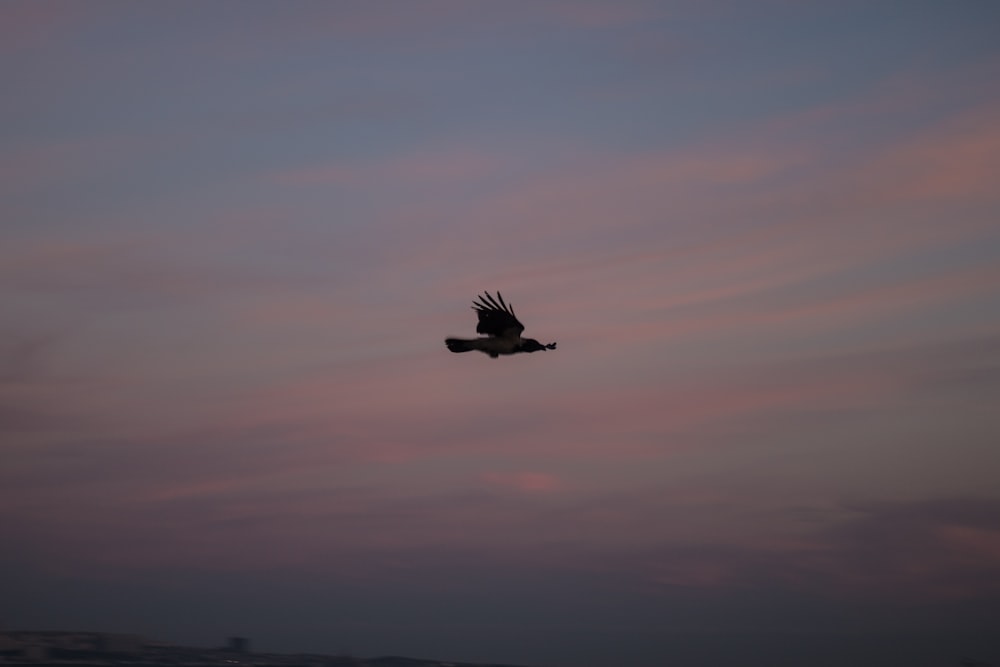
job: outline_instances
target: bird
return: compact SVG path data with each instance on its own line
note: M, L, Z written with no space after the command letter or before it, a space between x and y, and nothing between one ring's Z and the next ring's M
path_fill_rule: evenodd
M483 295L477 295L478 301L474 300L472 308L476 310L478 318L477 333L487 335L472 339L446 338L445 343L449 351L457 353L479 350L495 359L502 355L509 355L556 349L556 343L541 344L538 340L521 336L525 326L516 318L511 305L505 302L498 290L495 298L486 290Z

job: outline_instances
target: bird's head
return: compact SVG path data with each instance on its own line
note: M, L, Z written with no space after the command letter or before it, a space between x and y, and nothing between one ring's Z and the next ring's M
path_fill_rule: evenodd
M528 352L551 350L556 348L556 343L542 344L535 339L524 339L521 345L521 351Z

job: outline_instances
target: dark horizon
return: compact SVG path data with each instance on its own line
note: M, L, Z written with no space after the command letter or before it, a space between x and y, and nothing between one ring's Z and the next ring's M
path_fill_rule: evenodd
M23 630L13 631L0 629L0 665L56 665L86 667L93 665L128 665L150 667L165 665L200 667L225 667L235 664L245 664L265 667L439 667L445 665L452 667L527 667L494 663L462 663L398 656L361 657L342 652L337 654L308 652L264 652L251 650L248 637L227 637L224 645L199 647L174 644L136 635L80 630Z
M884 665L991 667L998 656L994 633L933 633L916 636L905 633L877 635L854 635L850 646L844 646L847 635L836 636L822 633L790 633L771 632L756 636L746 633L723 636L707 634L675 643L688 646L669 660L669 664L688 665L771 664L777 667L807 664L819 666L851 664L861 667ZM257 650L251 637L226 637L212 645L166 642L159 638L85 629L63 630L13 630L0 628L0 637L19 634L82 635L110 635L121 641L136 637L146 646L168 651L166 664L178 661L213 659L239 660L242 655L257 663L268 655L276 660L270 664L290 666L298 659L328 659L326 665L355 664L376 667L391 665L447 664L472 667L540 667L536 664L460 660L438 656L405 656L390 654L361 655L345 650ZM55 652L45 658L20 661L11 656L8 646L6 664L48 664L48 658L56 657L64 664L90 664L95 659L118 656L119 661L140 654L123 648L84 652L76 657ZM623 646L616 657L624 664L642 664L644 657L631 655L638 647ZM587 663L583 656L581 662L539 663L562 667ZM142 664L156 665L155 655L146 651ZM233 648L234 638L249 642L246 648ZM747 663L755 649L760 652L757 662ZM189 653L172 654L175 648ZM725 642L731 644L721 650L719 644ZM4 655L5 648L0 645L0 656Z

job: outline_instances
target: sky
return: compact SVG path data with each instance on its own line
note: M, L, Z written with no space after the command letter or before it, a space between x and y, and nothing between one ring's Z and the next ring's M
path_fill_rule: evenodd
M1000 16L996 2L474 0L73 2L6 0L0 12L0 628L126 631L181 644L214 647L239 634L259 650L391 655L560 667L699 665L953 665L964 657L1000 663L1000 527ZM484 290L500 291L535 338L558 349L495 359L446 351L444 337L476 335L472 300Z

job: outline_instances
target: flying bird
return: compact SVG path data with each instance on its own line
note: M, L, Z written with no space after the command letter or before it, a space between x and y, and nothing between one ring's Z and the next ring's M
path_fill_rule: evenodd
M448 349L457 353L478 350L487 354L492 358L496 358L500 355L510 355L525 352L552 350L556 349L556 343L542 344L535 339L520 337L525 327L516 317L510 304L506 304L498 291L495 299L488 291L475 300L472 307L477 313L478 318L477 333L487 335L472 339L447 338L445 342Z

